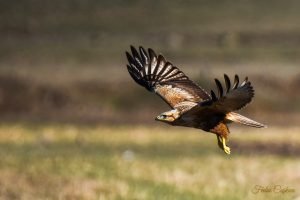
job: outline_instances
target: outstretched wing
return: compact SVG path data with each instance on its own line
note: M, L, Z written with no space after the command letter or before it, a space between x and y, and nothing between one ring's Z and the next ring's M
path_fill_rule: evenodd
M226 90L224 92L221 82L217 79L215 79L216 84L218 89L218 95L216 95L214 91L211 91L211 99L207 101L202 102L184 114L191 115L199 115L211 112L212 113L223 113L225 114L240 109L249 103L250 103L254 95L254 90L247 78L239 85L239 76L235 75L233 87L231 87L231 83L229 78L225 73L224 76L226 86Z
M128 71L132 78L139 84L144 87L148 90L157 93L161 97L173 108L178 108L186 110L196 105L200 102L205 101L211 100L210 95L197 85L188 78L185 74L172 64L166 60L161 54L157 56L153 50L149 48L147 53L143 47L139 47L139 52L131 45L131 53L125 52L129 63L127 66Z

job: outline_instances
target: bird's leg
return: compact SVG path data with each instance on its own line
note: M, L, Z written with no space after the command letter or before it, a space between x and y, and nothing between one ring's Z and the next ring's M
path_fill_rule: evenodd
M217 136L218 141L218 145L226 154L230 154L230 148L226 145L226 141L225 137L218 135Z
M218 135L216 135L217 137L218 144L219 148L223 150L222 137Z

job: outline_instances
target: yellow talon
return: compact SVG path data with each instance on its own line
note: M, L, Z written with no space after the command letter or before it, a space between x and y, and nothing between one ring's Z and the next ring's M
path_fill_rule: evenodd
M227 145L226 147L226 139L225 138L221 136L217 136L218 140L218 144L221 149L227 154L230 154L230 149Z
M229 147L227 146L224 147L224 152L229 155L231 152Z

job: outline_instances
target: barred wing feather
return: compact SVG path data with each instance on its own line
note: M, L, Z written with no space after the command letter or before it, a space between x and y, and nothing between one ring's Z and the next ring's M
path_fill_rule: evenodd
M188 107L196 106L199 102L211 100L210 95L197 85L188 78L184 73L172 64L166 60L162 55L157 55L153 50L149 48L147 53L143 47L140 47L138 52L132 45L131 48L131 53L125 52L129 63L127 66L128 71L132 78L139 84L144 87L148 90L156 93L166 101L172 108L176 108L182 105L189 105Z

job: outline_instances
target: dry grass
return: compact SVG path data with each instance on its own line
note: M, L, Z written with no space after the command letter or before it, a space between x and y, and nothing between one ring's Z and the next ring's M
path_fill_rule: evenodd
M217 148L216 138L212 135L191 129L166 127L118 126L114 127L104 126L87 127L70 125L42 125L2 124L0 128L0 152L1 156L0 167L0 199L222 199L226 196L226 199L293 199L300 195L300 189L299 152L300 136L298 127L284 128L272 128L259 130L235 128L231 136L232 150L232 156L227 156ZM269 186L278 185L295 189L295 192L285 193L265 193L253 194L252 190L255 185ZM280 153L271 147L281 144L290 145L294 153L286 150ZM255 146L258 143L269 147L258 151ZM251 144L246 150L242 150L243 146Z

